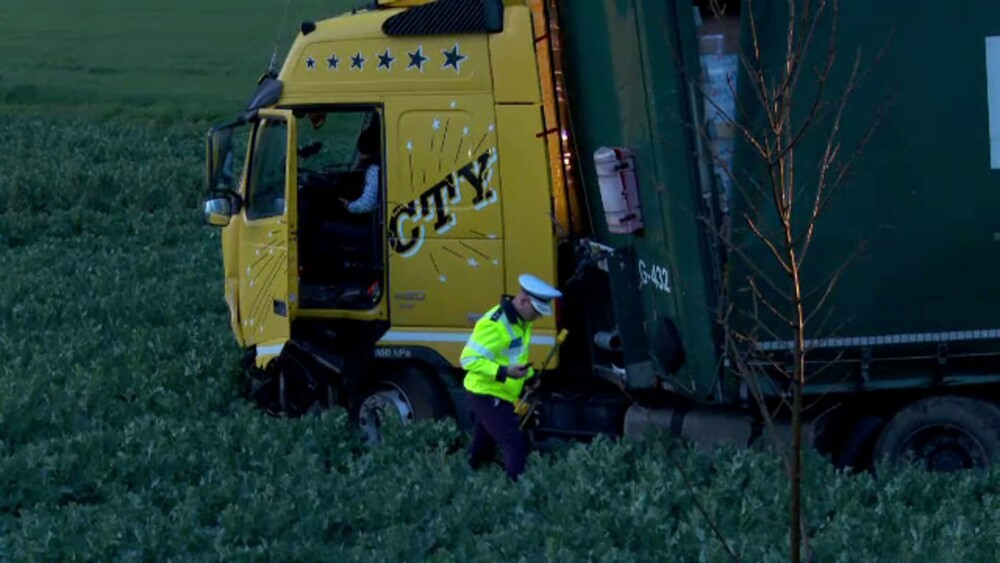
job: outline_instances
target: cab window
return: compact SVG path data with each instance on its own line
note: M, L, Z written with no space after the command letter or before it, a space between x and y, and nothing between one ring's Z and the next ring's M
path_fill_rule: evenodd
M253 152L251 156L248 178L248 187L246 213L248 219L259 219L283 215L285 208L285 195L288 127L284 120L264 118L256 129Z

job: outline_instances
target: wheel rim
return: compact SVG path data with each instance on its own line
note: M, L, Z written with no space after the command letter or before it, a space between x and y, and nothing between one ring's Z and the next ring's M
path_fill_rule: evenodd
M364 399L360 406L359 413L359 424L367 440L371 442L379 441L380 435L380 429L388 418L400 421L404 424L410 424L413 419L413 411L411 403L405 393L399 388L391 384L387 384Z
M986 469L989 465L989 458L986 450L977 438L960 427L946 424L939 424L921 428L909 435L901 448L902 455L912 454L915 461L929 470L947 472L978 468Z

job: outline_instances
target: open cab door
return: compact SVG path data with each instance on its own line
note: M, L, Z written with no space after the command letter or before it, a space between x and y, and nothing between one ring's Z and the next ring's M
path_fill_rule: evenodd
M206 224L221 229L222 252L225 286L225 298L230 314L230 325L238 344L245 346L237 301L240 276L240 244L242 221L232 219L240 214L243 203L243 173L247 152L247 121L241 118L212 127L206 135L206 197L204 201L204 220Z
M291 319L297 310L298 297L297 242L297 143L296 122L291 112L286 110L259 110L253 127L245 178L239 249L240 277L238 293L239 316L245 346L256 346L256 365L262 368L279 355L290 336Z

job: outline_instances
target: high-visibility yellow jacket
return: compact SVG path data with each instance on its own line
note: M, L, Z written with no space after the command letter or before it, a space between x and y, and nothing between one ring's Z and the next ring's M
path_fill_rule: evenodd
M473 393L492 396L514 403L519 397L526 381L535 376L535 370L530 367L526 376L521 379L507 379L507 368L512 365L522 365L528 363L531 332L531 323L525 321L517 314L510 297L505 295L499 304L491 309L477 321L473 332L462 351L460 359L461 365L467 372L464 381L464 388Z

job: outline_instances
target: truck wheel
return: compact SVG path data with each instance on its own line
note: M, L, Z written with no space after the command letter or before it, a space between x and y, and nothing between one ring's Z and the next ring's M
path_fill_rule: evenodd
M412 366L405 366L370 384L365 386L355 402L354 417L363 432L365 439L370 442L377 442L380 437L380 429L387 417L393 417L407 424L417 421L438 419L449 415L449 404L444 394L424 371Z
M893 464L904 461L911 455L916 466L932 471L951 471L977 468L986 469L1000 460L1000 409L995 404L965 397L941 396L917 401L898 412L883 430L875 445L876 462L886 457Z
M273 360L262 370L252 365L247 366L247 395L252 398L263 411L274 416L300 417L316 406L324 407L329 394L329 384L312 371L309 366L296 356L283 351L281 355Z

